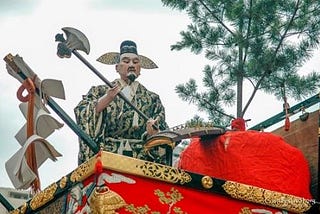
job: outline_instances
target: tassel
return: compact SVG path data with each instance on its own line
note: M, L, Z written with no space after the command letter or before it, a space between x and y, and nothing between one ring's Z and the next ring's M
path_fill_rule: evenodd
M231 128L232 130L241 131L245 131L246 129L245 124L245 120L242 118L235 118L237 119L233 119L231 122Z
M100 173L101 174L103 170L101 158L101 150L100 150L97 155L97 160L95 166L95 172L98 177L99 177Z
M290 106L288 102L287 103L287 98L288 97L284 96L284 100L283 109L284 109L286 118L285 119L285 123L284 127L285 131L289 131L290 127L290 123L289 116L290 118L289 112Z
M101 159L101 155L102 149L100 149L100 151L98 153L96 157L95 170L95 179L94 177L95 186L97 186L98 182L98 180L103 171L103 168Z

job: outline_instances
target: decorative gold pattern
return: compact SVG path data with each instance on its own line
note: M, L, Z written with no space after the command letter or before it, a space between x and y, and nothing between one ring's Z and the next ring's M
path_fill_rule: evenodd
M202 186L207 189L209 189L213 187L213 179L209 176L204 176L203 178L202 176L201 183L202 181Z
M19 208L9 212L11 214L25 214L25 213L27 209L27 203L25 203Z
M152 177L166 181L174 183L178 183L182 184L190 182L192 180L191 176L187 173L185 171L174 168L159 164L155 164L150 162L145 162L145 163L141 165L137 165L137 167L141 169L143 172L145 176L149 176Z
M20 209L16 209L14 210L9 212L9 214L20 214Z
M58 199L53 201L53 203L51 203L43 209L42 209L38 212L36 213L39 214L49 214L47 213L54 214L60 214L64 213L63 211L65 206L65 202L66 200L65 196L63 196L59 198Z
M252 214L251 210L247 207L243 207L239 213L240 214Z
M53 183L45 189L39 193L38 193L34 196L30 202L30 208L34 210L42 206L54 198L54 195L57 189L58 185L55 183Z
M67 183L67 177L65 176L61 178L59 185L62 190L66 185Z
M90 167L90 163L92 163L92 161L90 162L91 161L87 162L86 162L80 165L77 169L73 171L70 177L70 180L73 182L78 182L83 180L87 177L89 176L89 171L91 170L93 174L93 167Z
M169 204L167 205L176 204L179 200L180 202L183 198L182 194L176 189L175 188L171 188L170 192L165 193L159 190L160 189L155 190L155 196L156 194L159 198L159 201L163 204ZM167 197L168 196L170 197Z
M26 212L27 208L27 203L24 203L20 210L20 213L23 214Z
M111 214L116 213L116 210L126 205L126 203L122 197L118 194L116 192L112 191L107 187L99 187L101 188L96 188L93 194L90 198L90 208L92 212L92 214Z
M222 185L224 190L233 198L248 201L265 205L298 213L303 213L307 211L312 207L308 200L295 196L277 192L268 190L261 188L243 184L229 181Z
M148 206L148 205L141 206L135 207L134 204L130 204L126 206L125 210L130 213L137 214L146 214L150 212L151 210ZM158 212L152 212L152 214L159 214L157 213L161 214Z
M182 194L176 189L175 188L171 188L170 192L165 193L158 189L155 190L154 194L159 197L159 203L168 205L168 212L165 213L168 213L183 214L187 212L185 212L179 207L174 206L177 202L181 201L183 198ZM156 211L151 211L151 210L148 205L140 206L141 207L136 207L132 204L128 204L125 208L126 211L134 214L145 214L150 213L155 214L159 214L162 212Z

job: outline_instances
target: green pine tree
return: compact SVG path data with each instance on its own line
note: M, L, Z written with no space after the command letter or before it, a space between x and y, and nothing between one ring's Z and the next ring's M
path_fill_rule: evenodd
M180 50L188 48L195 54L204 53L206 58L212 61L212 65L206 65L203 70L203 84L206 89L206 92L199 92L197 82L191 78L188 83L176 85L176 91L181 99L195 104L200 111L207 112L209 120L218 125L228 125L234 116L223 110L228 106L237 106L236 117L243 118L249 106L258 90L274 95L277 99L282 100L288 97L298 100L304 99L308 96L316 94L319 87L320 81L320 75L313 70L303 76L298 74L299 68L312 57L313 51L319 46L320 24L320 1L316 0L162 0L163 5L186 12L193 22L187 26L187 30L180 32L182 40L171 46L171 50ZM245 82L251 84L253 90L245 93L250 93L249 99L244 104L243 97L243 86Z

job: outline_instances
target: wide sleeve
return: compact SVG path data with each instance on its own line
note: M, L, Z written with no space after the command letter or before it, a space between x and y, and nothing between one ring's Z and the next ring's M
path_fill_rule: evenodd
M159 123L159 127L161 131L162 130L168 129L168 126L166 122L165 112L165 108L162 103L160 98L159 95L155 94L153 94L154 111L153 114L155 118L154 119L158 118L157 119Z
M102 113L97 113L95 109L98 101L100 97L104 95L106 92L107 88L102 86L93 86L86 95L83 96L83 98L75 108L74 111L77 123L81 128L83 130L92 138L95 139L97 136L102 127L101 128L102 120Z

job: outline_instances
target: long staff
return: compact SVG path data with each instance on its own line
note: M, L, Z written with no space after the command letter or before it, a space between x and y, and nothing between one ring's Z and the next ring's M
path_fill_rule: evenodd
M57 53L59 57L64 58L70 58L72 53L81 61L92 71L108 86L111 88L114 87L111 82L106 79L103 75L78 52L78 50L84 51L88 55L90 51L90 46L89 41L85 35L80 31L74 28L69 27L65 27L61 29L65 32L67 39L63 38L63 34L57 34L55 37L56 41L59 42L58 47ZM121 91L117 95L120 97L135 111L147 122L149 118L132 103L131 102ZM154 124L153 127L156 131L157 130L159 129ZM162 127L160 128L164 129L166 128Z

